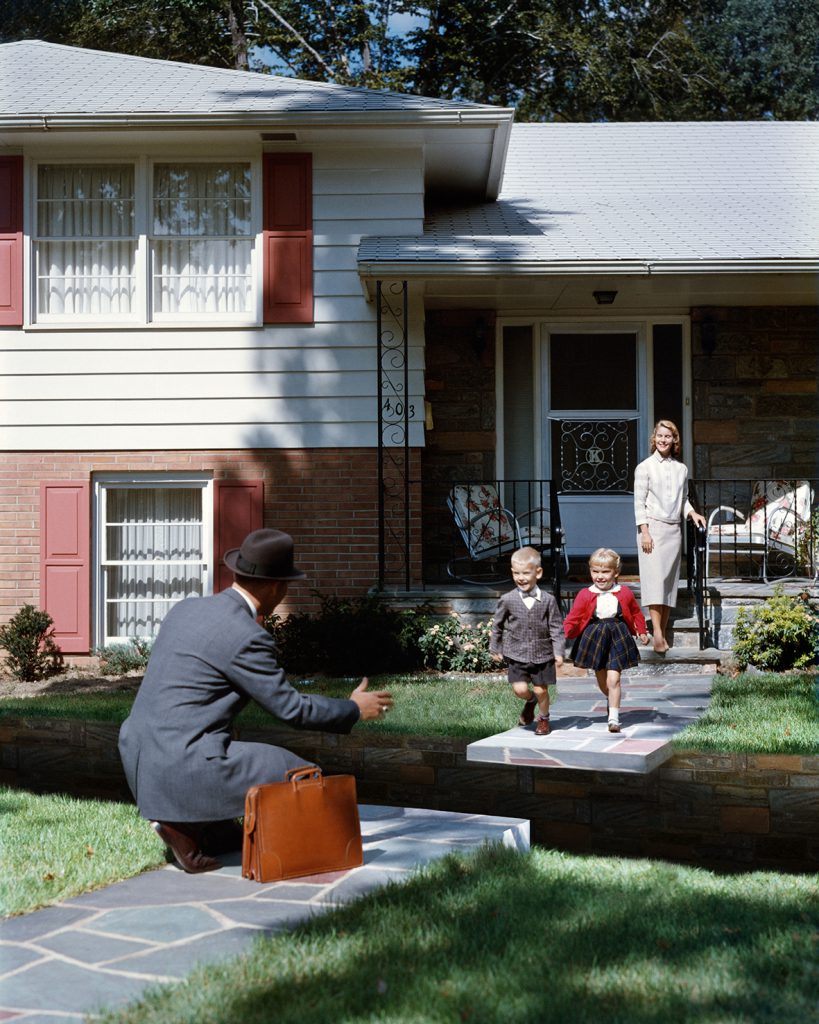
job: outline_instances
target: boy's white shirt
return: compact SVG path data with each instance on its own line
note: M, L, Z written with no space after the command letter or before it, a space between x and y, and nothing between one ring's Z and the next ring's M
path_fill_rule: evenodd
M608 590L601 590L596 584L592 584L588 589L597 595L596 610L596 615L598 619L606 619L615 617L618 609L619 603L614 595L620 590L620 584L615 584Z
M523 602L527 609L531 609L534 605L536 601L540 601L542 598L541 592L539 586L536 584L531 591L525 592L517 588Z

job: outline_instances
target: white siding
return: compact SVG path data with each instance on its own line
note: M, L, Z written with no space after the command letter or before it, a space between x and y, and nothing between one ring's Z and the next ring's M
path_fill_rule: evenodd
M374 446L377 442L376 308L367 301L356 270L355 250L362 235L421 233L423 217L423 157L420 149L379 149L360 147L312 148L314 171L314 241L315 325L248 328L29 329L0 331L0 435L5 450L52 450ZM411 430L411 444L423 444L423 313L420 299L413 299L410 320L410 400L418 411Z

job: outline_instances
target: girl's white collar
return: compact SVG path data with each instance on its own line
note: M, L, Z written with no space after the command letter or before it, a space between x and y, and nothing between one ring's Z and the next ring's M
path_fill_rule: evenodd
M621 585L617 583L607 590L603 590L599 588L596 584L593 584L589 587L590 591L596 594L601 594L616 593L621 589Z

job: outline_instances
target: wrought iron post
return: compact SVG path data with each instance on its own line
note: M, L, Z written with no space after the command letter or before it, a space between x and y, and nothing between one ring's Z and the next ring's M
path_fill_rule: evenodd
M379 553L378 586L382 590L389 579L400 579L403 570L404 590L410 590L410 421L417 414L409 395L408 324L408 293L406 281L383 282L378 280L376 287L378 350L378 535Z

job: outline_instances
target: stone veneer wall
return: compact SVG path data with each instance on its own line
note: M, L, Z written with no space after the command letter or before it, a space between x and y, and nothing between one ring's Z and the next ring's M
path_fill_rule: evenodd
M257 727L241 729L241 739L278 743L321 765L327 773L355 773L360 802L524 817L531 821L533 842L566 851L653 857L727 870L768 868L802 872L819 870L819 757L679 753L650 776L467 763L465 740L398 736L361 730L348 736ZM53 791L113 799L130 799L116 748L118 725L89 722L18 717L0 719L0 784L38 791Z
M694 477L703 479L819 478L819 307L712 308L702 307L692 310ZM714 349L709 355L702 343L710 335Z
M425 325L426 347L425 388L434 424L426 435L426 446L422 454L424 537L424 578L428 583L447 579L445 567L452 556L453 522L445 501L453 482L495 479L495 461L495 315L493 311L477 310L428 311Z

